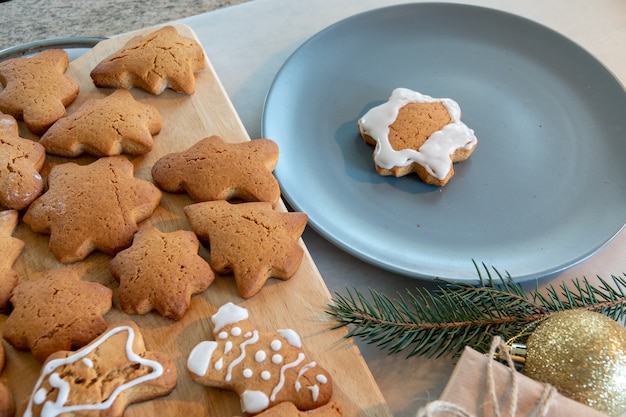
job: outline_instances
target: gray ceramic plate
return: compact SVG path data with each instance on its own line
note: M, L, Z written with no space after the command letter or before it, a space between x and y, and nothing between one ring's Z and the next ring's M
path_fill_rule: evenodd
M545 276L572 266L600 249L622 229L626 221L626 91L604 66L577 45L546 27L510 14L473 6L425 3L390 7L356 15L328 27L303 44L281 68L268 94L263 115L263 135L276 140L282 150L276 173L288 204L309 214L311 226L335 245L366 261L397 273L415 277L476 280L476 272L472 260L488 264L521 280ZM435 97L451 97L461 105L464 122L475 130L480 143L470 159L455 166L456 176L442 189L422 184L415 175L399 178L377 176L371 158L372 149L361 140L356 127L357 119L373 106L382 103L395 87L407 87Z

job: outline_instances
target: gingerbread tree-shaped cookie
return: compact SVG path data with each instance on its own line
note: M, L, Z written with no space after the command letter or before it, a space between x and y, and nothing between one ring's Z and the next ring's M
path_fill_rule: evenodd
M128 405L148 400L169 394L176 386L177 372L173 362L166 354L159 352L147 351L137 325L132 322L122 322L110 328L90 344L75 352L60 351L50 356L42 368L40 376L26 404L24 416L56 416L60 415L116 417L122 416Z
M132 164L125 156L114 156L99 159L91 164L81 166L71 162L54 166L48 177L49 189L30 206L23 219L37 233L50 234L49 248L57 260L63 263L69 263L81 260L97 249L105 253L113 255L129 246L138 228L138 223L150 217L160 202L161 193L152 183L134 177L134 169Z
M304 351L300 337L295 331L288 329L278 330L274 332L262 333L255 329L248 320L248 310L228 302L220 308L212 318L215 341L203 341L194 348L188 357L187 368L192 379L203 385L233 390L239 395L243 411L254 414L285 401L292 402L299 410L310 410L321 406L329 402L332 395L332 381L328 372L308 357Z
M9 115L0 115L0 206L12 209L21 210L25 208L40 195L44 188L43 181L40 173L45 161L45 150L43 146L35 142L20 137L18 133L18 125L15 119Z
M97 157L118 155L123 153L139 155L149 152L153 146L153 136L160 132L162 125L162 119L157 109L152 105L135 100L128 90L118 89L109 96L99 99L91 99L85 102L80 108L70 115L57 121L42 137L40 141L48 153L69 157L76 157L83 153L87 153Z
M107 287L99 283L84 281L70 268L61 268L49 271L42 279L21 282L14 288L10 300L14 308L5 323L3 336L15 349L25 350L30 349L35 357L42 362L51 354L60 350L71 350L84 346L104 331L108 325L103 316L112 307L112 291Z
M18 212L14 210L0 211L0 254L2 254L2 261L0 264L0 312L4 312L7 310L9 298L13 289L18 281L18 276L16 272L13 268L13 264L22 251L25 243L21 240L13 237L12 234L18 222Z
M135 36L117 52L104 59L93 69L90 75L96 86L101 87L127 88L138 87L152 94L157 95L163 92L168 87L191 95L195 90L195 80L194 73L206 67L206 59L201 45L194 39L182 36L173 26L166 26L158 30L144 35Z
M166 155L156 162L152 169L152 175L155 182L161 189L174 193L186 192L197 202L217 200L234 200L270 202L275 207L280 197L280 189L277 181L272 173L278 161L279 149L275 142L263 138L237 143L228 143L218 136L211 136L200 141L184 152L174 153Z
M257 202L249 203L231 204L225 201L211 201L185 206L184 211L194 231L200 239L210 245L210 263L214 270L221 274L233 273L240 295L245 298L250 298L259 292L270 277L286 280L294 275L302 261L303 251L299 244L299 239L304 230L308 219L306 214L297 212L279 212L273 210L270 203Z

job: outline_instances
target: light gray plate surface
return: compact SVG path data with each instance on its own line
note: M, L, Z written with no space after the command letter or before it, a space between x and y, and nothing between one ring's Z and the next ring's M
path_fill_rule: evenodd
M331 242L359 258L390 271L414 277L476 280L476 272L472 260L488 264L521 280L540 277L563 270L592 255L615 236L626 223L626 91L601 63L574 43L550 29L514 15L474 6L427 3L388 7L350 17L323 30L301 46L281 68L267 96L263 116L263 135L278 142L281 152L276 173L287 201L294 209L308 213L310 225ZM395 87L407 87L432 96L454 98L461 106L464 122L475 130L480 143L469 160L455 165L456 176L442 189L422 184L415 175L397 178L376 175L371 157L372 148L361 140L355 123L370 107L382 103Z

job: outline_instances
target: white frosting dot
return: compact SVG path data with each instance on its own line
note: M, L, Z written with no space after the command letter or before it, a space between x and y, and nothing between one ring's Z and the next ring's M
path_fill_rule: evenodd
M225 344L224 351L225 354L229 352L232 348L233 347L233 343L231 341L227 341Z
M326 376L322 374L318 374L316 377L316 380L318 383L325 384L329 381L328 380Z
M221 332L218 334L218 338L220 339L224 339L228 338L228 333L226 332Z
M255 355L255 358L256 362L262 362L266 359L267 355L265 351L261 350L258 350Z
M249 368L245 368L243 372L243 376L246 378L251 378L253 375L253 371Z
M249 331L245 333L244 336L245 338L249 338L252 337L253 334L254 333Z
M266 381L270 379L271 377L271 373L268 371L263 371L261 374L261 378Z
M271 342L270 346L273 351L279 351L282 347L282 342L279 340L275 339Z
M215 362L214 367L214 369L218 371L222 369L223 367L223 358L220 358L219 360Z
M94 365L92 360L88 358L83 358L82 361L84 365L90 368L93 368Z
M44 402L46 398L46 389L42 388L41 387L35 394L33 398L33 402L36 404L40 404Z
M278 354L274 354L272 357L272 363L277 364L278 364L282 363L283 359L282 355Z
M240 336L242 333L242 329L239 327L236 326L231 329L231 335L236 336Z
M264 393L260 391L247 390L242 393L241 397L242 411L253 414L256 414L264 410L268 407L270 402L268 396Z

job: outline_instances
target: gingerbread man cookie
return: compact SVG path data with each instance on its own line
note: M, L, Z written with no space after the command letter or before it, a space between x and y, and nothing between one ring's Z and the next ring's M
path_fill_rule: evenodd
M45 148L36 142L20 137L18 133L18 125L15 119L9 115L0 115L0 205L10 209L21 210L25 208L41 194L44 188L44 184L40 173L45 161Z
M214 328L215 341L204 341L195 346L188 358L187 368L191 378L200 384L232 390L240 396L242 411L253 414L261 412L268 408L285 401L292 402L299 410L310 410L321 406L329 402L332 395L332 379L328 372L314 361L307 358L299 335L291 329L280 329L275 332L261 333L252 326L248 319L248 310L231 303L226 303L211 318Z
M162 118L154 106L136 101L128 90L118 89L109 96L99 99L91 99L85 102L80 108L70 115L59 120L42 136L39 143L45 147L47 153L68 157L75 157L85 153L98 157L118 155L124 153L135 155L140 155L149 152L153 146L153 136L160 132L162 125Z
M79 84L70 77L65 75L69 62L68 54L64 50L56 49L50 49L38 53L31 57L15 58L0 63L0 82L5 88L0 93L0 111L13 116L19 120L24 120L25 124L33 133L42 134L57 120L66 115L66 107L74 101L79 91Z
M166 26L148 34L135 36L124 45L122 49L101 61L91 72L91 77L97 87L125 88L138 87L154 95L160 94L168 87L174 90L191 94L195 91L195 73L206 67L206 59L201 45L194 39L182 36L173 26Z
M330 402L320 407L313 409L314 410L300 411L292 402L284 402L272 407L261 413L256 415L256 417L342 417L342 409L341 404L335 401L330 401Z
M141 334L136 324L129 321L112 326L91 343L75 352L61 351L51 355L43 366L39 377L25 405L24 417L71 415L88 415L107 417L121 417L129 405L169 394L175 388L177 381L177 372L173 361L164 353L153 351L147 351Z
M210 264L217 273L224 274L233 273L240 295L245 298L250 298L259 292L270 277L286 280L293 276L301 263L304 252L298 242L308 220L306 213L273 211L270 203L259 202L232 204L221 200L193 204L185 207L184 212L194 231L202 241L210 244Z
M37 233L50 234L49 248L59 262L70 263L84 259L96 249L108 254L113 255L129 246L138 228L138 223L148 218L160 203L161 193L152 183L134 177L134 169L132 163L124 156L113 156L99 159L89 165L79 165L71 162L57 165L52 168L48 177L48 191L33 202L22 219Z
M112 291L107 287L98 283L84 281L70 268L60 268L48 272L43 278L33 281L22 281L14 288L10 300L14 307L5 323L3 338L17 349L24 350L30 349L37 360L43 362L51 354L60 350L70 350L84 346L104 331L108 325L103 316L112 307Z
M0 313L7 312L9 305L9 299L13 288L17 285L18 279L18 274L13 268L13 264L21 253L24 247L24 242L12 236L14 230L18 222L18 212L14 210L0 211L0 254L2 254L2 260L0 263Z
M176 320L180 320L189 307L192 295L202 292L214 281L214 273L206 261L198 254L199 242L196 235L190 231L180 230L165 234L149 224L142 227L134 237L132 246L120 252L111 260L110 267L113 276L120 282L119 297L122 310L129 314L146 314L155 308L162 316Z
M198 142L186 151L165 155L153 165L152 174L155 183L163 190L174 193L187 192L195 202L222 200L264 201L276 206L280 198L280 190L278 182L272 173L278 161L279 150L276 143L268 139L259 139L237 143L228 143L218 136L214 135Z

